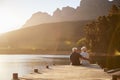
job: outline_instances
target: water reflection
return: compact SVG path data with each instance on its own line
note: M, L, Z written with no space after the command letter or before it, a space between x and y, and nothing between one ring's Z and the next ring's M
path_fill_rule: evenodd
M64 55L0 55L0 74L3 76L0 76L0 80L11 80L12 76L12 73L19 73L19 76L25 75L25 74L33 72L33 69L37 68L42 70L44 69L46 65L51 65L55 64L60 65L65 64L69 64L69 60L68 57L70 56L66 55L68 56Z

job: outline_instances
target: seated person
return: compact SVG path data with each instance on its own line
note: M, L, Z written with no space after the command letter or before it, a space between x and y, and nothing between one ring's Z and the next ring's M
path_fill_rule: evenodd
M88 59L83 57L78 53L78 49L74 47L73 49L72 47L72 52L70 56L70 60L72 65L81 65L80 62L80 58L87 60L90 60Z
M84 57L85 58L89 59L89 54L87 52L87 48L86 47L82 47L81 50L81 51L80 55ZM84 65L89 65L91 63L87 60L81 59L81 64Z

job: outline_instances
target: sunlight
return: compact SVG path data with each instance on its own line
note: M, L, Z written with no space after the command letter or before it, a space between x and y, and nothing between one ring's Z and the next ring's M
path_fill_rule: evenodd
M116 56L120 56L120 52L117 50L116 49L115 54Z
M20 17L18 13L17 15L17 13L4 10L4 14L2 11L0 14L0 19L1 17L0 22L0 34L3 33L4 33L14 30L19 29L25 21L24 20L21 16Z
M18 28L5 27L0 27L0 34L1 34L11 31L18 29Z
M57 8L61 8L66 6L70 6L76 8L78 5L79 7L79 4L80 0L75 0L77 1L71 0L72 1L66 0L52 0L54 1L48 0L35 0L37 1L31 0L12 0L14 1L8 0L0 0L0 33L3 33L13 30L20 28L21 26L25 24L25 23L32 15L33 14L39 11L45 12L49 12L47 13L52 14L56 9ZM54 3L54 5L50 5L52 4ZM44 6L46 7L43 7Z
M12 20L8 19L6 21L3 17L1 21L0 19L1 24L0 22L0 34L3 33L9 32L10 31L15 30L20 28L20 26L18 24L20 23L17 23L17 20L14 20L10 19Z

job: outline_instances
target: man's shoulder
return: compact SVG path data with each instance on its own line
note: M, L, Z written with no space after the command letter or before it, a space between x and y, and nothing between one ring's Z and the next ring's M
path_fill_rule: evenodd
M81 56L80 53L79 53L74 52L69 54L73 55L76 55Z

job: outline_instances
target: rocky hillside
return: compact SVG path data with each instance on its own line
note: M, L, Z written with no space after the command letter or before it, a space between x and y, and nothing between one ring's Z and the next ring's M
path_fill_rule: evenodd
M26 21L26 23L22 26L25 27L31 26L35 25L38 25L44 23L60 22L68 21L72 21L85 20L91 20L95 19L99 16L107 15L111 6L114 4L118 5L120 4L120 0L115 0L111 2L107 0L81 0L80 5L81 6L79 6L75 9L71 7L67 6L68 7L63 7L62 10L58 8L58 9L55 10L52 16L47 13L40 12L34 13L30 19Z

